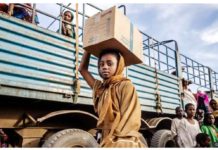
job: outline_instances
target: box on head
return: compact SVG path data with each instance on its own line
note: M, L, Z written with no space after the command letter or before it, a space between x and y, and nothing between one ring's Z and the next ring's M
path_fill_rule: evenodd
M97 57L98 57L102 50L105 49L112 49L110 48L118 49L119 51L123 56L125 60L125 65L128 66L134 64L142 63L143 56L142 35L139 31L121 11L114 6L114 7L108 9L104 11L98 13L86 20L84 29L83 44L85 50L86 50Z

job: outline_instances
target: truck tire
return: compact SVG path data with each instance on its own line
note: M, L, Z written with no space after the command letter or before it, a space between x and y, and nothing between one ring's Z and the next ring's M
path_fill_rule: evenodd
M151 142L151 147L176 147L174 140L172 139L171 132L172 131L164 129L162 130L158 130L157 133L156 131L152 137Z
M77 129L67 129L60 131L54 134L46 140L42 147L99 147L99 145L91 134L83 130Z

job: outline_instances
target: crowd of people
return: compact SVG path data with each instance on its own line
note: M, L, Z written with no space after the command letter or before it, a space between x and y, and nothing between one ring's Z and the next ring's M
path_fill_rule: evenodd
M218 119L216 114L218 109L218 105L216 101L213 99L210 100L208 107L204 104L203 106L202 102L204 102L206 98L205 94L201 93L197 100L197 102L201 102L195 106L194 104L190 103L186 104L185 107L185 112L181 107L177 107L175 110L176 114L176 119L175 117L172 121L171 128L172 137L176 143L176 147L190 147L188 148L195 147L217 147L218 145L218 130L217 119Z
M35 13L34 20L33 22L33 15L32 4L30 3L21 3L23 4L15 3L10 3L8 4L4 3L0 3L0 13L5 13L16 18L38 25L39 23L39 19L37 13ZM75 32L74 27L72 24L74 17L73 13L71 11L67 10L63 13L62 17L63 21L62 19L61 34L62 34L66 36L71 37L75 39Z
M176 107L175 112L176 112L176 116L177 117L172 120L171 128L171 132L173 140L175 141L176 147L190 147L188 148L195 147L218 147L218 104L216 100L214 99L210 99L206 92L199 90L198 90L196 94L193 94L191 90L188 87L192 82L183 78L182 81L183 93L182 98L182 102L185 106L185 110L182 109L182 107ZM172 72L171 74L176 75L174 70L173 74ZM184 68L181 70L184 71Z
M8 4L4 3L0 3L0 11L14 17L28 22L36 24L36 25L39 24L38 16L35 13L34 22L32 22L33 16L32 10L32 6L31 3L25 3L21 4L17 3L12 3Z

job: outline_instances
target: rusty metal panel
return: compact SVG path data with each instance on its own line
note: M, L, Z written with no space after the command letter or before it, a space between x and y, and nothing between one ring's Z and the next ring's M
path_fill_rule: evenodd
M157 112L156 111L156 97L157 89L160 95L160 96L163 113L174 114L175 112L175 107L180 105L180 101L179 86L178 78L175 76L159 71L156 72L154 68L149 67L143 64L139 64L141 65L136 65L128 67L128 77L131 79L137 90L138 94L142 107L143 111ZM157 87L157 83L158 85L158 90Z
M67 37L51 31L46 30L37 26L9 16L0 13L0 85L2 86L0 89L0 94L3 95L14 94L13 96L37 98L40 90L44 92L40 99L49 100L57 100L54 96L61 97L56 94L61 94L63 98L63 94L68 94L73 95L73 84L75 77L75 50L74 46L75 42L74 39ZM5 87L13 87L16 89L10 91ZM52 97L50 93L55 93ZM32 90L31 92L26 89ZM47 91L47 97L45 94Z
M155 105L156 107L156 95L155 97L156 89L155 69L152 68L145 65L133 65L135 66L128 67L127 76L131 79L137 90L141 105L142 105L142 109L143 111L156 112ZM174 114L175 112L175 107L180 105L179 88L178 78L172 75L158 71L157 72L159 87L159 92L161 97L161 101L163 113L167 113ZM83 96L90 100L88 101L90 102L92 98L92 91L82 77L83 76L80 76L81 82L81 91L80 96ZM97 59L93 57L92 56L90 63L89 71L97 78L99 79L97 68ZM81 99L80 102L84 101L84 99Z
M87 103L90 103L91 102L92 103L92 101L93 100L90 101L90 99L92 99L92 89L89 86L86 82L81 75L80 73L79 75L80 83L81 86L80 90L80 94L78 94L82 97L86 97L87 99ZM101 80L100 76L98 74L97 61L98 61L96 57L95 56L91 56L89 68L89 72L92 74L95 79L97 79ZM84 101L85 103L84 98L79 98L78 102L84 103ZM83 54L81 51L79 54L79 60L81 60Z

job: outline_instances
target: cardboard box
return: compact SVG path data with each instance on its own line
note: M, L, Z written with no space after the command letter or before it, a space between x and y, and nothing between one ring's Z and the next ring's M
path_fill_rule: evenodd
M98 13L95 15L86 20L84 29L83 42L83 46L85 50L98 57L102 50L108 48L114 48L119 50L124 57L126 66L133 64L143 63L142 62L143 56L142 35L139 31L130 21L123 13L114 6L114 7L111 8L102 12Z

